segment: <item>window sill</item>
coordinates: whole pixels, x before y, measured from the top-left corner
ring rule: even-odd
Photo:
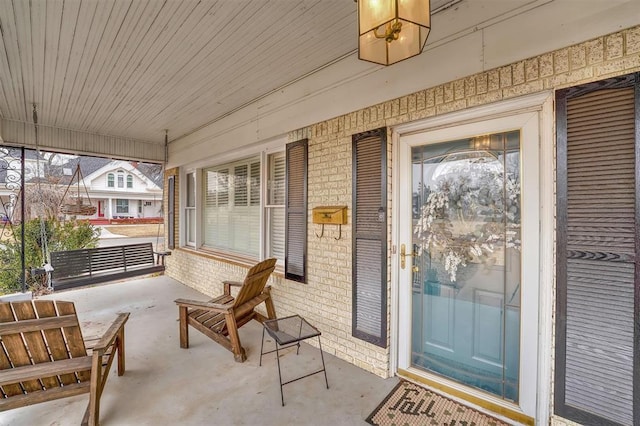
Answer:
[[[195,250],[195,248],[187,246],[177,247],[176,246],[175,251],[181,251],[192,255],[196,255],[208,259],[231,264],[237,266],[244,267],[248,269],[254,266],[259,260],[244,256],[204,249]],[[283,265],[277,264],[273,274],[281,278],[284,278],[284,269]]]

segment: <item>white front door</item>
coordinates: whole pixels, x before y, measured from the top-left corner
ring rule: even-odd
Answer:
[[[538,363],[539,219],[539,112],[527,112],[460,125],[440,126],[434,130],[415,131],[398,137],[399,204],[397,252],[398,256],[398,368],[454,387],[535,418]]]

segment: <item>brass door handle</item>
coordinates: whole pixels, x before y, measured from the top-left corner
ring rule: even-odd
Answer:
[[[407,254],[405,244],[401,244],[400,254],[401,262],[401,268],[404,269],[406,268],[406,257],[412,257],[416,254],[413,251],[409,254]],[[416,272],[414,268],[411,269],[415,272]]]

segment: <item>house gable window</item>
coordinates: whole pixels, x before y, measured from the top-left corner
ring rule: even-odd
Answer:
[[[107,176],[107,187],[112,188],[116,187],[115,186],[115,177],[113,173],[109,173]]]
[[[124,172],[121,170],[120,169],[117,173],[117,187],[120,188],[124,188]]]
[[[126,179],[127,181],[127,188],[133,188],[133,176],[131,175],[127,175]]]

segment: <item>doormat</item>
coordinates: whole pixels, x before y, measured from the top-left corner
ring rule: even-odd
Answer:
[[[402,379],[383,401],[370,415],[366,420],[369,424],[383,426],[472,426],[508,426],[509,424],[452,400],[441,395]]]

